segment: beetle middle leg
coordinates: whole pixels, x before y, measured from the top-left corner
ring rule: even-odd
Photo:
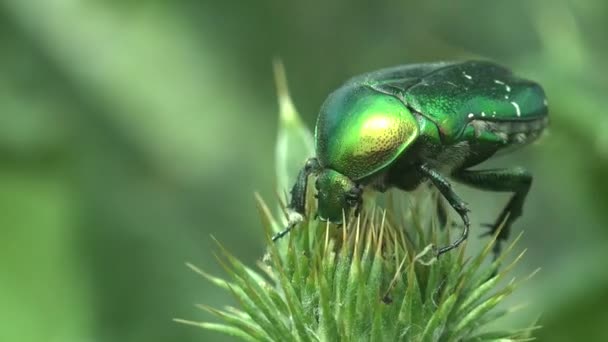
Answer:
[[[494,248],[495,258],[500,252],[501,246],[501,242],[507,239],[509,235],[511,226],[514,221],[521,216],[524,202],[532,182],[532,175],[522,167],[513,168],[485,170],[460,170],[454,173],[453,177],[458,181],[473,187],[483,190],[502,192],[515,192],[494,223],[489,225],[491,235],[496,232],[504,220],[504,226],[498,237]]]
[[[447,246],[438,249],[437,256],[447,252],[457,247],[467,239],[470,225],[470,222],[468,216],[469,209],[467,208],[466,204],[454,191],[449,181],[438,172],[428,166],[429,165],[424,164],[419,167],[419,169],[422,173],[431,180],[431,181],[438,189],[452,207],[457,211],[464,223],[464,228],[460,237],[455,241]]]

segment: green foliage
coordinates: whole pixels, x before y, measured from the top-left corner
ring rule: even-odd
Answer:
[[[437,197],[419,195],[406,205],[396,197],[389,196],[384,210],[374,204],[368,205],[359,217],[352,217],[343,228],[313,219],[316,208],[313,196],[309,190],[306,220],[288,236],[276,243],[271,243],[270,236],[281,226],[267,204],[258,196],[258,207],[266,233],[268,250],[254,270],[235,257],[219,243],[219,261],[230,277],[226,280],[209,274],[190,264],[189,267],[235,297],[242,308],[227,307],[220,310],[203,305],[199,307],[218,317],[223,323],[199,323],[183,320],[176,321],[200,326],[249,341],[458,341],[528,340],[534,327],[513,331],[486,331],[486,325],[514,310],[494,310],[521,282],[513,279],[505,284],[504,280],[526,251],[521,252],[509,263],[504,262],[511,254],[519,238],[518,236],[497,260],[486,263],[495,241],[495,235],[478,254],[467,259],[464,246],[437,259],[434,247],[448,243],[450,231],[437,223],[432,210],[422,208],[435,208]],[[281,144],[297,142],[298,137],[309,137],[298,119],[285,120],[286,115],[281,115]],[[294,154],[287,146],[283,146],[284,153],[278,154],[277,169],[288,177],[290,161],[285,156]],[[285,81],[279,76],[281,102],[289,103]],[[297,116],[293,105],[280,107]],[[285,138],[290,134],[297,134],[293,139]],[[287,212],[283,203],[281,212]]]

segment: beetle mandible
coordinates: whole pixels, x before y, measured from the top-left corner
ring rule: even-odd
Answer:
[[[354,77],[330,94],[320,109],[315,130],[315,143],[316,157],[308,159],[299,173],[291,191],[291,200],[288,205],[288,223],[286,228],[272,237],[273,242],[287,234],[302,219],[305,212],[305,196],[309,175],[317,175],[315,184],[319,219],[341,225],[344,212],[349,213],[353,208],[357,216],[362,205],[362,194],[365,188],[383,192],[392,187],[410,192],[426,181],[430,181],[460,216],[464,224],[462,234],[452,243],[437,250],[438,256],[459,246],[468,236],[470,224],[467,205],[454,191],[447,177],[467,185],[484,190],[514,193],[493,224],[489,225],[492,234],[504,223],[496,247],[497,254],[501,242],[508,238],[511,225],[522,213],[522,208],[532,181],[532,175],[523,168],[476,170],[469,169],[499,153],[509,151],[534,141],[548,124],[547,101],[543,90],[539,84],[513,75],[508,69],[489,61],[466,61],[462,62],[444,62],[406,65],[379,70]]]

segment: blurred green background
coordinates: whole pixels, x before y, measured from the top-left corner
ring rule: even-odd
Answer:
[[[515,225],[515,231],[526,230],[521,246],[529,249],[520,276],[540,266],[542,271],[509,300],[511,304],[530,304],[502,324],[507,327],[525,324],[542,313],[541,341],[608,341],[608,176],[608,39],[608,2],[602,0],[468,1],[231,1],[152,1],[1,0],[0,15],[0,341],[226,341],[224,336],[171,322],[173,317],[201,320],[213,319],[192,305],[203,302],[217,307],[234,301],[183,266],[187,260],[212,273],[223,274],[213,255],[212,234],[239,257],[254,263],[264,251],[264,239],[252,196],[255,190],[271,201],[274,195],[273,159],[277,125],[277,109],[271,64],[272,57],[280,55],[286,65],[292,96],[307,125],[312,128],[319,106],[329,92],[351,75],[402,63],[478,57],[493,59],[544,85],[548,95],[552,125],[549,134],[538,144],[488,165],[525,165],[536,175],[523,218]],[[473,210],[474,229],[496,217],[507,197],[462,189]]]

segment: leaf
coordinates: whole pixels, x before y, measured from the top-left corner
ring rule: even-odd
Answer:
[[[293,104],[289,94],[283,63],[278,58],[273,63],[279,107],[279,121],[278,134],[275,155],[277,188],[280,195],[282,195],[289,191],[295,182],[297,174],[303,166],[306,159],[314,155],[314,141],[311,131],[305,126]]]

